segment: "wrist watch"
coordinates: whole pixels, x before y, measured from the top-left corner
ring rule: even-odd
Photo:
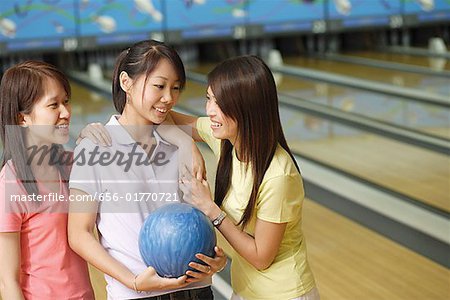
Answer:
[[[218,216],[213,220],[212,219],[212,223],[216,228],[220,226],[223,220],[224,220],[227,215],[225,212],[225,211],[222,210]]]

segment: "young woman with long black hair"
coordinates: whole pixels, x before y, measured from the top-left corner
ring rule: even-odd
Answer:
[[[212,197],[207,182],[198,176],[185,176],[186,184],[183,189],[186,193],[192,193],[192,203],[209,217],[233,249],[228,254],[232,257],[231,271],[232,287],[234,291],[233,299],[286,299],[315,300],[319,299],[313,275],[307,260],[305,239],[301,229],[302,207],[304,196],[303,184],[300,170],[288,146],[284,136],[279,115],[277,90],[271,71],[261,59],[255,56],[243,56],[226,60],[209,73],[206,97],[206,112],[208,118],[198,118],[177,113],[171,113],[175,123],[183,125],[190,124],[194,129],[194,136],[196,141],[205,141],[219,159],[216,176],[214,197]]]

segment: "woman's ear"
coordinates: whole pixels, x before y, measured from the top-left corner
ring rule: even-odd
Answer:
[[[17,117],[18,125],[24,128],[27,128],[28,126],[27,119],[28,119],[23,113],[19,113]]]
[[[122,71],[119,76],[119,79],[120,85],[122,89],[125,93],[129,93],[128,92],[131,86],[132,82],[132,80],[125,71]]]

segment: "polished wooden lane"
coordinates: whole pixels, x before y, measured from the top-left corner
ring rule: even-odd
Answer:
[[[368,181],[405,195],[411,198],[450,213],[450,160],[448,156],[442,155],[377,136],[362,134],[357,136],[331,136],[327,138],[315,140],[289,139],[291,149],[299,153]]]
[[[443,58],[429,58],[421,56],[416,56],[404,54],[392,53],[384,52],[364,51],[352,52],[345,52],[344,55],[356,56],[366,58],[379,60],[389,62],[401,63],[416,66],[424,67],[432,69],[436,69],[436,68],[449,71],[450,69],[450,63],[447,59]]]
[[[107,299],[106,286],[106,282],[104,278],[104,274],[94,267],[90,265],[89,266],[89,270],[91,283],[94,290],[95,298],[97,300],[105,300]]]
[[[334,85],[295,78],[291,76],[282,76],[275,74],[279,81],[278,89],[281,93],[302,99],[325,105],[346,112],[354,113],[374,119],[385,122],[445,138],[450,139],[449,121],[450,119],[450,110],[430,105],[419,103],[402,98],[349,88]]]
[[[384,69],[360,65],[313,58],[307,57],[288,57],[283,60],[285,64],[293,65],[299,67],[304,67],[314,69],[320,71],[328,72],[352,77],[395,85],[401,87],[415,88],[416,89],[424,90],[438,94],[448,95],[448,79],[434,76],[428,76],[412,73]],[[431,81],[434,85],[429,85]]]
[[[450,296],[449,280],[450,276],[450,270],[394,242],[307,199],[304,204],[303,219],[303,226],[306,238],[309,260],[318,285],[322,300],[332,300],[336,299],[355,300],[363,299],[368,300],[388,299],[393,300],[426,299],[445,300]]]

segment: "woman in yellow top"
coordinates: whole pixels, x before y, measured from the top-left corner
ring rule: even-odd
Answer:
[[[307,261],[305,240],[301,228],[301,217],[304,192],[302,180],[299,169],[284,137],[279,115],[277,91],[271,71],[261,59],[255,56],[243,56],[229,59],[218,65],[208,76],[208,82],[206,112],[209,118],[198,118],[172,112],[171,114],[176,124],[191,124],[195,129],[192,136],[198,141],[205,141],[219,158],[213,202],[208,184],[204,179],[187,176],[183,191],[192,193],[191,203],[206,214],[233,248],[228,253],[232,259],[231,272],[233,299],[302,299],[319,299],[313,275]]]

